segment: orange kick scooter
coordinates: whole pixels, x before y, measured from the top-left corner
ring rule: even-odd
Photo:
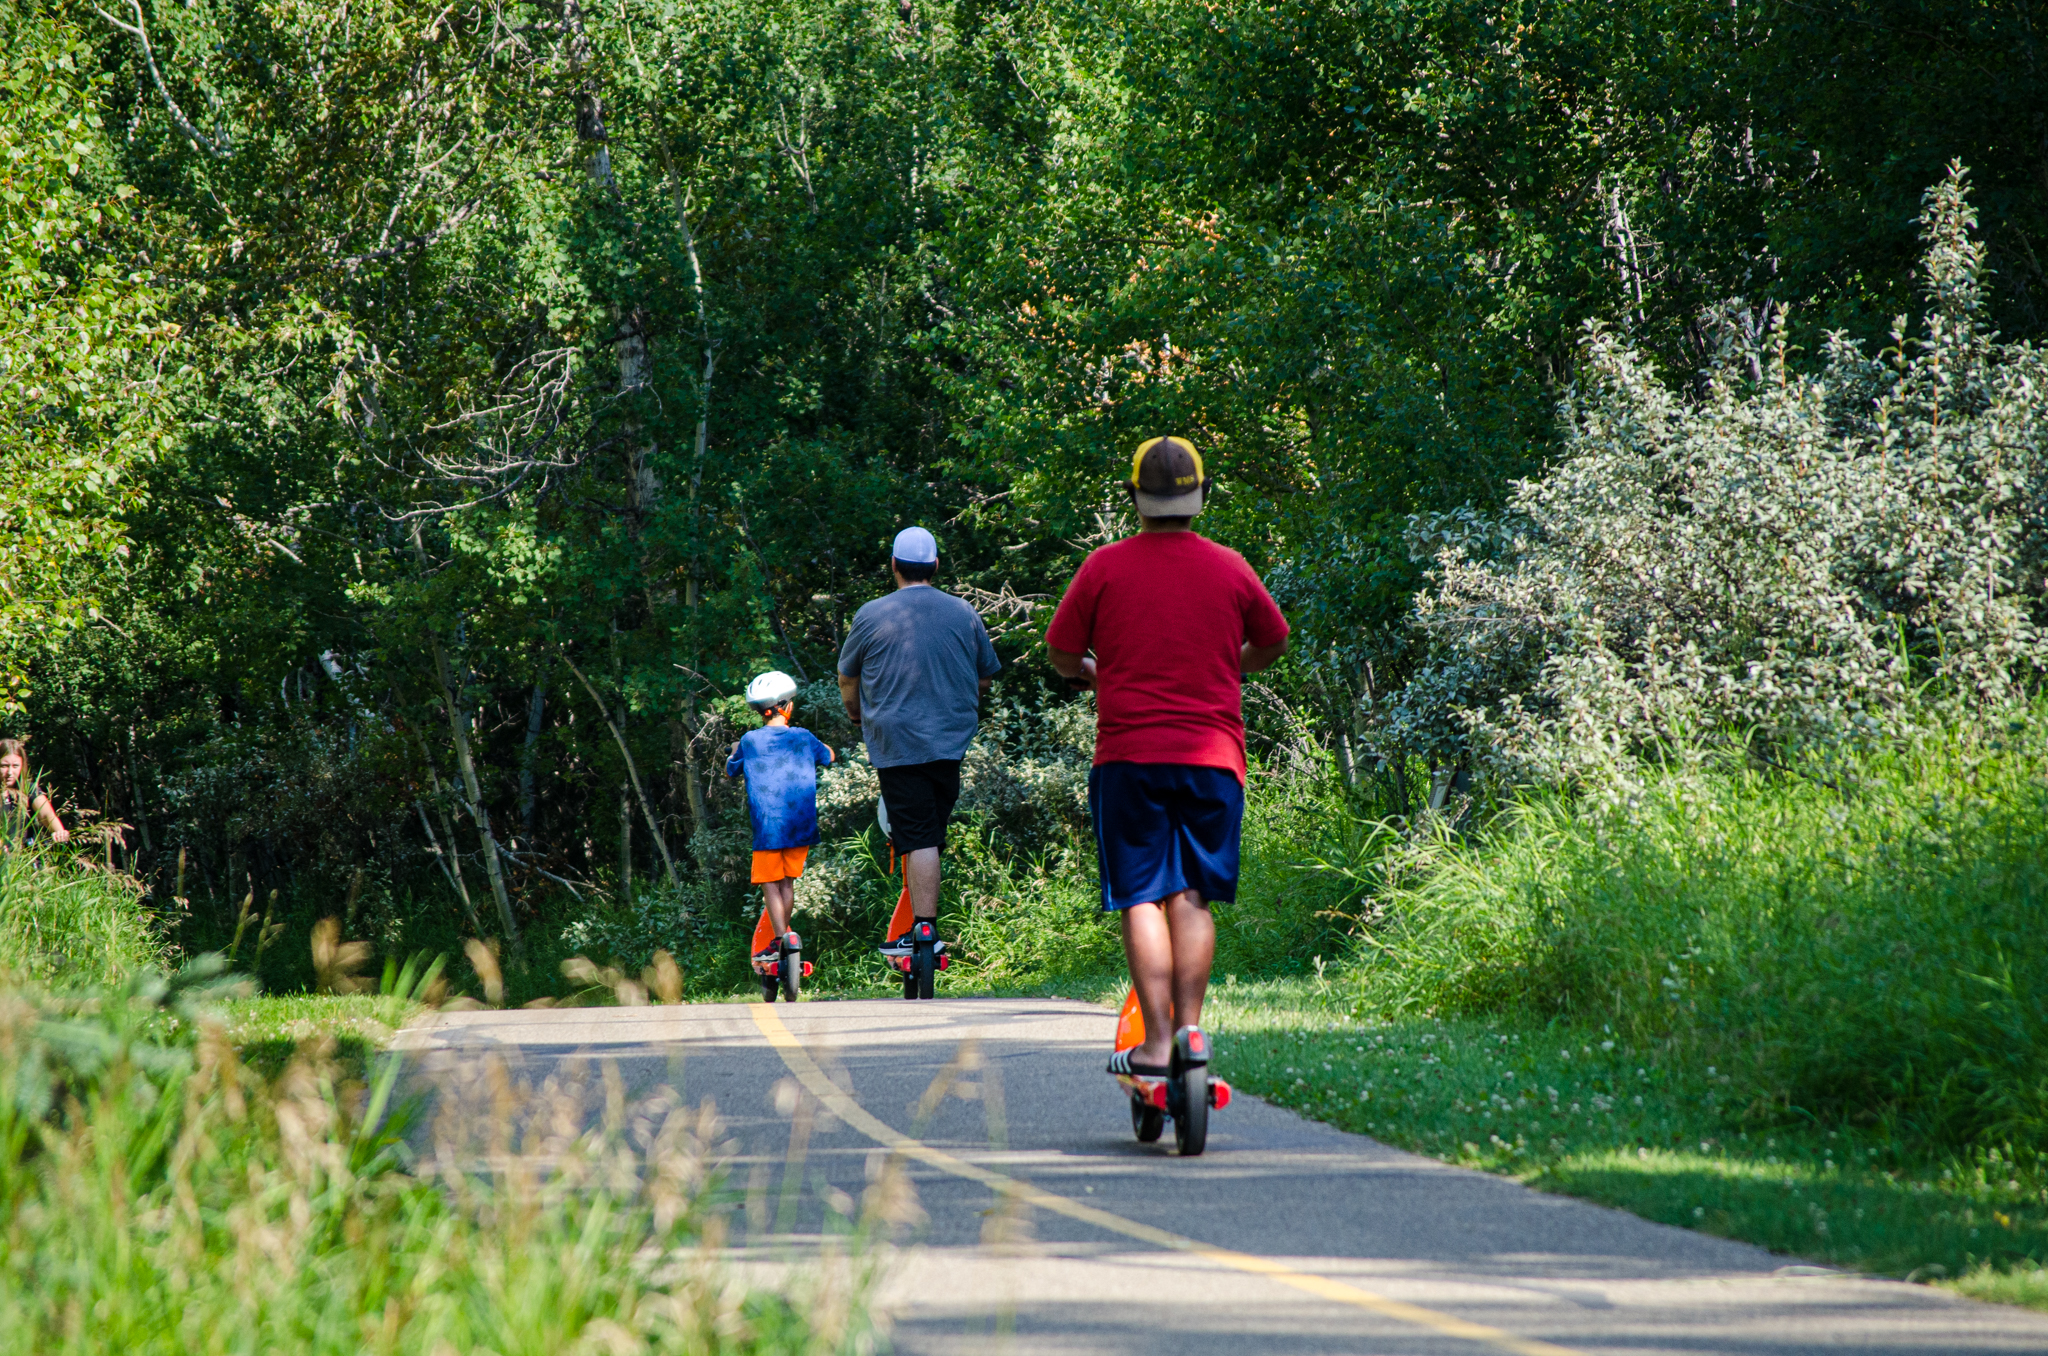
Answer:
[[[1130,1074],[1113,1075],[1128,1094],[1133,1131],[1140,1143],[1154,1143],[1161,1137],[1166,1119],[1174,1121],[1176,1147],[1181,1156],[1197,1156],[1205,1151],[1209,1110],[1228,1108],[1233,1096],[1229,1083],[1209,1076],[1209,1039],[1199,1027],[1187,1027],[1177,1034],[1166,1079]],[[1134,989],[1127,996],[1118,1020],[1113,1050],[1133,1049],[1145,1041],[1145,1025]]]
[[[778,955],[773,959],[752,959],[751,965],[762,988],[764,1002],[774,1003],[779,988],[788,1003],[798,1001],[802,980],[813,974],[813,964],[801,958],[801,938],[792,930],[778,940],[767,909],[764,905],[750,944],[749,955],[753,958],[773,944],[778,946]]]
[[[902,873],[904,883],[880,948],[881,955],[902,975],[903,996],[906,1000],[931,999],[934,995],[936,973],[949,967],[944,942],[938,938],[932,921],[914,919],[907,879],[907,861],[897,855],[892,841],[890,845],[891,875]],[[886,839],[890,832],[885,805],[878,799],[876,817]],[[911,934],[910,950],[905,954],[900,943],[906,933]]]

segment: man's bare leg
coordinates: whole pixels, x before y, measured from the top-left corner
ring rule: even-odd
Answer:
[[[940,884],[940,851],[936,846],[914,850],[905,855],[906,878],[911,897],[913,916],[919,919],[935,919],[938,904]]]
[[[793,904],[793,881],[787,879],[780,881],[763,883],[764,900],[772,927],[778,940],[788,932],[790,915]]]
[[[1122,911],[1123,933],[1132,980],[1145,1023],[1146,1040],[1132,1055],[1138,1062],[1164,1066],[1169,1060],[1175,1026],[1198,1025],[1214,954],[1215,938],[1213,918],[1198,892],[1184,889],[1158,902],[1134,905]]]

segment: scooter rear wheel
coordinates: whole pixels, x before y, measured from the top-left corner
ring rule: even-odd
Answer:
[[[936,962],[936,950],[931,944],[921,942],[916,945],[913,951],[911,976],[915,984],[917,998],[928,1000],[934,997]]]
[[[1131,1116],[1134,1135],[1139,1142],[1148,1144],[1156,1142],[1162,1135],[1165,1118],[1162,1110],[1133,1095],[1130,1099]]]
[[[1181,1069],[1174,1079],[1179,1089],[1174,1117],[1176,1146],[1181,1156],[1197,1156],[1204,1153],[1210,1104],[1208,1069],[1206,1065],[1196,1065]]]

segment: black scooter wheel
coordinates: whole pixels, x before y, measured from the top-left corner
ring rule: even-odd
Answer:
[[[1157,1107],[1134,1095],[1130,1099],[1130,1106],[1133,1131],[1138,1142],[1149,1144],[1156,1142],[1162,1135],[1165,1119],[1164,1113]]]
[[[1199,1156],[1205,1150],[1210,1097],[1207,1065],[1197,1065],[1180,1070],[1174,1080],[1179,1089],[1174,1114],[1176,1146],[1181,1156]]]
[[[934,947],[927,943],[920,943],[915,947],[912,959],[912,977],[915,983],[916,998],[928,1000],[934,997],[936,962],[936,952]]]
[[[787,1002],[795,1003],[798,999],[801,987],[802,961],[801,950],[783,949],[779,964],[781,989]]]
[[[762,989],[764,1002],[772,1003],[776,1000],[778,989],[778,982],[775,977],[766,975],[758,976]]]
[[[912,970],[902,971],[903,997],[906,1001],[914,1000],[918,997],[916,976]]]

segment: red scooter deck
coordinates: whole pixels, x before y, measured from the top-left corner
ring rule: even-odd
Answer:
[[[915,922],[907,879],[907,866],[899,860],[894,865],[906,878],[890,921],[885,931],[884,948],[891,946],[910,930]],[[908,974],[913,966],[910,956],[888,956],[891,966],[901,973]],[[943,970],[949,967],[944,941],[939,941],[935,947],[936,969]]]
[[[757,975],[767,977],[780,977],[780,959],[759,959],[759,954],[778,940],[768,911],[764,906],[751,940],[749,952],[752,968]],[[813,974],[813,964],[804,960],[801,964],[801,977],[808,978]]]
[[[1135,990],[1128,993],[1119,1016],[1113,1049],[1119,1051],[1135,1048],[1145,1042],[1145,1025]],[[1117,1074],[1115,1079],[1134,1098],[1162,1112],[1168,1107],[1168,1080],[1163,1077]],[[1209,1081],[1211,1107],[1217,1109],[1228,1108],[1233,1096],[1229,1083],[1212,1077]]]

